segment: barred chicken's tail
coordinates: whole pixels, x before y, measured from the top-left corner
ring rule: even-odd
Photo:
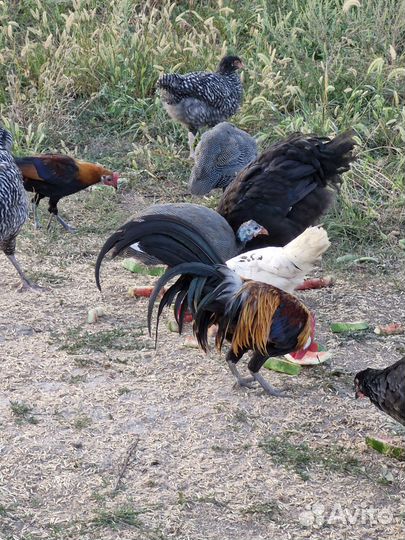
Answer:
[[[177,74],[174,73],[170,74],[163,74],[159,79],[156,84],[156,87],[167,91],[176,90],[178,86],[181,82],[183,78],[180,74]]]
[[[157,259],[163,264],[172,267],[183,263],[198,262],[211,265],[223,263],[222,259],[206,238],[202,235],[198,229],[185,220],[173,215],[153,214],[143,216],[124,225],[106,241],[99,254],[96,262],[95,275],[97,287],[101,290],[100,281],[100,266],[106,254],[112,250],[112,258],[131,246],[133,250]]]

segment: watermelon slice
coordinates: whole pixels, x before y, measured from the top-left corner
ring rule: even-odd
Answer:
[[[400,323],[393,323],[383,326],[379,326],[375,327],[374,332],[378,335],[394,335],[401,334],[405,333],[405,325]]]
[[[271,357],[266,360],[264,367],[271,370],[289,375],[297,375],[300,373],[301,369],[300,365],[284,359],[282,358],[277,358]]]
[[[122,266],[133,273],[144,275],[161,276],[165,272],[165,268],[157,266],[155,267],[147,267],[139,263],[136,260],[129,258],[122,260]]]
[[[333,356],[331,351],[312,351],[308,350],[305,355],[301,358],[297,359],[292,356],[293,355],[288,354],[283,356],[291,362],[298,364],[302,366],[311,366],[318,365],[325,362]]]
[[[128,290],[128,295],[131,297],[142,297],[149,298],[151,295],[154,288],[153,286],[146,286],[142,287],[129,287]],[[159,296],[163,295],[165,291],[163,288],[160,292]]]
[[[405,461],[405,447],[400,446],[396,443],[382,438],[366,437],[366,444],[381,454],[389,456],[401,461]]]
[[[308,279],[304,280],[304,282],[296,287],[295,290],[302,290],[317,289],[321,288],[330,287],[334,284],[334,280],[332,276],[328,276],[324,278],[316,278]]]
[[[335,322],[330,324],[330,328],[332,332],[336,333],[355,332],[366,330],[369,328],[369,324],[364,321],[358,321],[354,322],[349,322],[345,323],[341,322]]]

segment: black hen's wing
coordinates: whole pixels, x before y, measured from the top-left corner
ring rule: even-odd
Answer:
[[[265,227],[269,232],[269,236],[258,238],[247,244],[246,249],[252,249],[261,245],[284,245],[301,233],[309,226],[314,224],[330,205],[332,200],[332,193],[327,186],[337,187],[341,179],[341,173],[349,168],[350,162],[354,159],[352,153],[354,142],[351,133],[345,133],[332,140],[303,134],[294,134],[285,140],[272,145],[267,151],[245,168],[227,188],[218,206],[218,212],[225,217],[235,231],[247,220],[253,219]]]

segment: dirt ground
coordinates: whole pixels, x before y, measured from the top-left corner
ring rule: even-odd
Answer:
[[[221,355],[214,352],[209,356],[185,346],[185,338],[169,332],[165,324],[171,314],[162,321],[157,352],[145,328],[147,300],[127,297],[128,285],[153,283],[155,278],[129,274],[118,260],[105,262],[102,269],[103,296],[96,290],[93,273],[96,254],[111,228],[102,212],[91,222],[96,201],[109,194],[82,193],[60,205],[80,231],[70,236],[55,226],[51,233],[33,230],[28,222],[19,241],[19,258],[28,272],[51,290],[43,293],[16,293],[17,276],[5,257],[1,256],[0,347],[2,359],[0,409],[0,540],[69,539],[81,540],[174,539],[178,540],[341,539],[371,540],[404,538],[405,465],[367,448],[364,437],[374,434],[404,442],[404,429],[365,400],[354,400],[352,384],[354,373],[367,366],[382,367],[398,360],[405,351],[404,336],[379,337],[372,332],[375,325],[405,320],[405,275],[399,268],[381,268],[376,271],[355,267],[339,273],[333,288],[300,293],[317,315],[318,340],[334,353],[328,364],[304,369],[297,378],[265,371],[264,375],[278,388],[288,388],[289,398],[270,398],[261,391],[237,389]],[[345,337],[329,332],[330,321],[368,320],[372,330]],[[116,222],[124,222],[131,210],[151,202],[134,198],[122,202]],[[95,325],[86,324],[87,310],[101,305],[106,313]]]

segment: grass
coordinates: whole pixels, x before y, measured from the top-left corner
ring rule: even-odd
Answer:
[[[361,253],[372,253],[376,246],[398,245],[386,235],[397,228],[403,236],[404,201],[405,129],[404,83],[405,77],[405,3],[372,1],[359,4],[348,1],[287,0],[280,5],[272,0],[242,0],[237,5],[227,0],[199,2],[120,0],[107,5],[99,0],[56,3],[52,0],[26,0],[1,3],[0,119],[14,133],[16,154],[49,150],[57,150],[99,161],[121,170],[128,179],[127,189],[158,199],[170,200],[183,197],[190,169],[186,156],[186,135],[183,128],[168,119],[155,92],[156,80],[162,72],[214,69],[220,56],[228,51],[238,53],[244,60],[244,104],[233,122],[257,136],[262,147],[296,130],[330,135],[354,127],[359,141],[359,160],[345,179],[336,207],[326,219],[328,230],[340,253],[355,248]],[[95,214],[95,223],[83,225],[81,232],[96,228],[101,235],[122,224],[122,215],[114,213],[117,199],[95,191],[84,205]]]
[[[26,423],[34,425],[38,423],[38,419],[31,414],[33,409],[32,407],[25,403],[16,401],[10,401],[10,405],[11,411],[15,418],[18,424]]]
[[[120,526],[127,525],[137,528],[142,527],[142,523],[139,519],[138,515],[144,512],[138,511],[128,506],[124,506],[113,510],[101,510],[98,514],[91,522],[97,527],[107,527],[115,529],[119,528]]]
[[[279,437],[269,437],[260,443],[260,447],[267,453],[271,455],[275,464],[280,465],[293,470],[304,480],[309,480],[310,476],[310,471],[315,467],[320,467],[327,471],[334,472],[345,475],[366,476],[365,472],[360,461],[352,455],[343,447],[335,445],[327,447],[311,447],[305,442],[294,442],[290,440],[290,434],[286,433]]]
[[[110,330],[103,330],[95,332],[86,331],[80,326],[70,328],[63,337],[59,336],[54,336],[53,343],[60,343],[59,349],[65,351],[70,354],[81,354],[91,352],[105,352],[109,350],[125,350],[129,351],[134,350],[138,350],[153,347],[147,341],[144,336],[142,327],[138,328],[118,328]],[[63,342],[60,344],[61,338]]]

